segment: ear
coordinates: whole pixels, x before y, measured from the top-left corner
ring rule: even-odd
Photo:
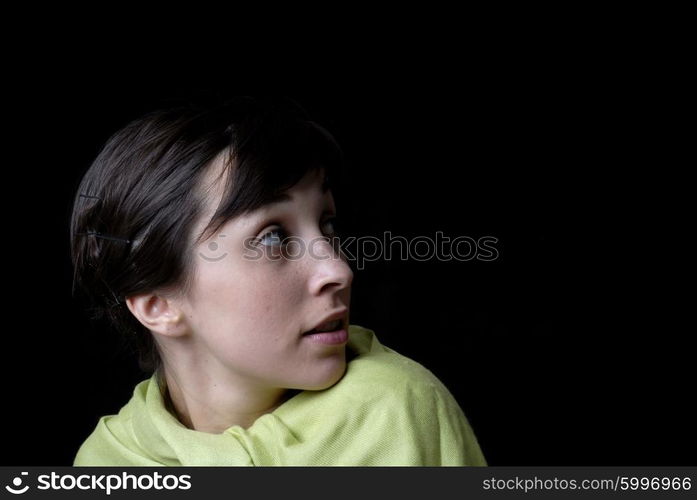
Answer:
[[[176,337],[184,335],[186,331],[184,319],[185,316],[177,303],[171,298],[152,293],[130,296],[126,298],[126,302],[127,306],[131,312],[139,321],[142,324],[151,331],[169,337]]]

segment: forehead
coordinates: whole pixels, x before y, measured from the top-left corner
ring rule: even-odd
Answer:
[[[209,200],[208,209],[216,206],[222,199],[228,176],[232,174],[234,167],[226,168],[227,162],[231,162],[229,147],[217,154],[215,159],[211,161],[210,167],[205,171],[201,184],[201,189],[205,199]],[[311,170],[295,185],[288,190],[275,195],[265,202],[260,208],[278,205],[293,201],[294,197],[292,193],[297,192],[303,194],[314,189],[319,189],[319,194],[324,195],[329,192],[329,178],[323,168]]]
[[[286,191],[277,194],[252,213],[261,213],[271,211],[276,208],[285,206],[291,204],[299,199],[307,197],[315,197],[323,199],[332,197],[329,187],[328,179],[322,170],[315,170],[309,172],[295,185]]]
[[[204,171],[200,186],[200,190],[203,195],[204,199],[213,200],[217,202],[221,199],[226,180],[227,175],[229,175],[231,170],[225,168],[228,162],[231,161],[230,154],[230,149],[226,148],[219,153],[210,163],[208,167]]]
[[[255,209],[239,215],[225,222],[224,226],[230,228],[231,224],[237,227],[250,225],[269,214],[303,202],[307,199],[321,203],[328,202],[334,210],[334,201],[330,188],[329,180],[324,169],[312,169],[296,184],[284,192],[279,193],[267,200],[260,206]],[[202,197],[206,200],[203,215],[199,225],[201,231],[214,215],[222,201],[228,177],[233,172],[233,168],[226,168],[226,163],[229,159],[229,150],[224,150],[212,161],[210,166],[204,174],[201,184]]]

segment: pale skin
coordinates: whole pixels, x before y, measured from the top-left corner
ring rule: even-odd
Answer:
[[[274,410],[293,394],[289,389],[318,390],[329,388],[342,378],[346,368],[345,345],[327,345],[311,342],[302,334],[318,325],[328,315],[349,308],[353,273],[346,262],[322,236],[331,236],[333,229],[327,219],[336,213],[332,194],[321,190],[322,172],[311,172],[287,192],[293,199],[269,205],[229,221],[197,247],[193,286],[186,296],[158,293],[129,296],[125,302],[134,316],[152,332],[162,358],[166,384],[179,420],[190,429],[219,434],[235,424],[247,429],[261,416]],[[313,256],[307,252],[297,259],[245,259],[244,239],[266,236],[257,246],[264,254],[278,252],[277,233],[267,234],[280,227],[286,235],[307,242],[313,241]],[[199,223],[205,225],[220,199],[222,155],[209,168],[204,185],[210,187],[209,210]]]

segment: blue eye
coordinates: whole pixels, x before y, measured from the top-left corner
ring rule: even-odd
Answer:
[[[258,244],[271,247],[280,246],[284,244],[284,240],[288,237],[286,232],[283,228],[279,227],[268,231],[257,239]],[[325,220],[322,226],[323,229],[328,236],[338,236],[339,232],[337,229],[338,222],[336,217],[332,217]],[[326,229],[327,225],[330,229]]]
[[[283,240],[285,236],[285,232],[282,228],[278,228],[267,232],[259,238],[259,243],[265,246],[277,246],[281,245]]]
[[[328,231],[328,234],[334,236],[338,235],[337,226],[338,226],[338,222],[336,217],[334,217],[327,219],[324,223],[324,225],[328,225],[327,224],[331,225],[331,231]]]

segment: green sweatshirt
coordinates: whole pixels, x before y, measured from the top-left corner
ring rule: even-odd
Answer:
[[[81,446],[74,461],[75,466],[283,466],[445,466],[486,465],[482,452],[464,414],[447,388],[425,367],[381,344],[372,330],[350,324],[347,351],[349,361],[344,377],[330,388],[320,391],[302,391],[281,404],[273,412],[260,416],[247,430],[236,424],[218,435],[187,429],[166,408],[156,375],[138,384],[130,401],[115,415],[101,417],[93,432]]]

